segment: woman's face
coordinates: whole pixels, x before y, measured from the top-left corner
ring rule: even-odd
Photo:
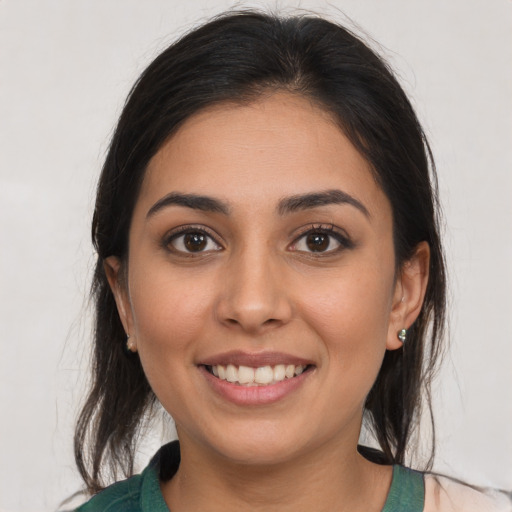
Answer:
[[[246,106],[222,105],[191,117],[150,161],[135,209],[130,230],[128,272],[118,272],[120,262],[110,257],[107,269],[126,331],[136,343],[144,370],[158,399],[175,420],[181,441],[237,461],[260,463],[286,461],[322,446],[349,445],[356,448],[365,398],[377,376],[386,349],[399,348],[396,332],[410,322],[402,296],[408,291],[395,271],[391,208],[388,200],[373,178],[368,165],[328,115],[303,98],[280,92]]]

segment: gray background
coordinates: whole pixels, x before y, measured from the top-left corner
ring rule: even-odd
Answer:
[[[508,0],[337,0],[330,2],[235,2],[215,0],[92,0],[58,1],[0,0],[0,414],[0,511],[54,511],[59,501],[80,487],[72,456],[72,427],[86,378],[89,337],[88,285],[93,260],[89,231],[95,184],[113,126],[132,82],[160,49],[193,25],[231,6],[300,7],[327,14],[341,22],[350,17],[375,39],[400,77],[425,126],[436,156],[447,225],[445,237],[451,274],[451,326],[452,346],[435,392],[438,434],[436,470],[482,485],[512,488],[512,321],[512,2]],[[160,432],[150,436],[140,455],[141,465],[160,442]]]

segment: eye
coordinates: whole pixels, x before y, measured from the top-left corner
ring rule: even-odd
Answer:
[[[311,232],[302,236],[294,245],[295,250],[307,252],[326,252],[334,250],[341,246],[340,242],[331,235],[321,232]]]
[[[340,233],[332,226],[321,226],[311,228],[305,233],[300,236],[291,246],[291,250],[309,253],[332,253],[342,249],[352,247],[353,245],[348,238]]]
[[[165,240],[165,246],[174,252],[190,254],[211,252],[221,250],[222,248],[214,239],[214,238],[203,229],[185,227],[176,232],[171,233]]]

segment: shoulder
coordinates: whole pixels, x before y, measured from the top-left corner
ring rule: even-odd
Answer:
[[[512,512],[512,503],[511,498],[504,493],[494,490],[480,490],[447,477],[429,474],[425,474],[424,478],[425,484],[425,501],[424,512]]]
[[[75,510],[75,512],[112,512],[121,510],[124,512],[142,512],[140,504],[142,475],[136,475],[126,480],[118,482],[106,488],[94,496],[87,502]]]
[[[172,478],[179,466],[180,456],[179,445],[176,441],[162,446],[141,474],[113,484],[94,496],[86,503],[75,510],[75,512],[169,512],[160,489],[160,477],[164,480]]]

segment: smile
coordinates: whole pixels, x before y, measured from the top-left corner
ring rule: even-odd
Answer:
[[[219,379],[231,383],[248,387],[274,385],[287,379],[291,379],[302,374],[307,369],[307,365],[279,364],[273,366],[267,365],[254,368],[249,366],[229,364],[225,365],[218,364],[216,365],[205,365],[207,371]]]
[[[223,399],[240,406],[258,406],[268,405],[295,394],[298,390],[303,388],[315,373],[317,366],[313,360],[303,358],[296,355],[279,352],[251,352],[235,350],[207,357],[197,363],[197,367],[214,393]]]

